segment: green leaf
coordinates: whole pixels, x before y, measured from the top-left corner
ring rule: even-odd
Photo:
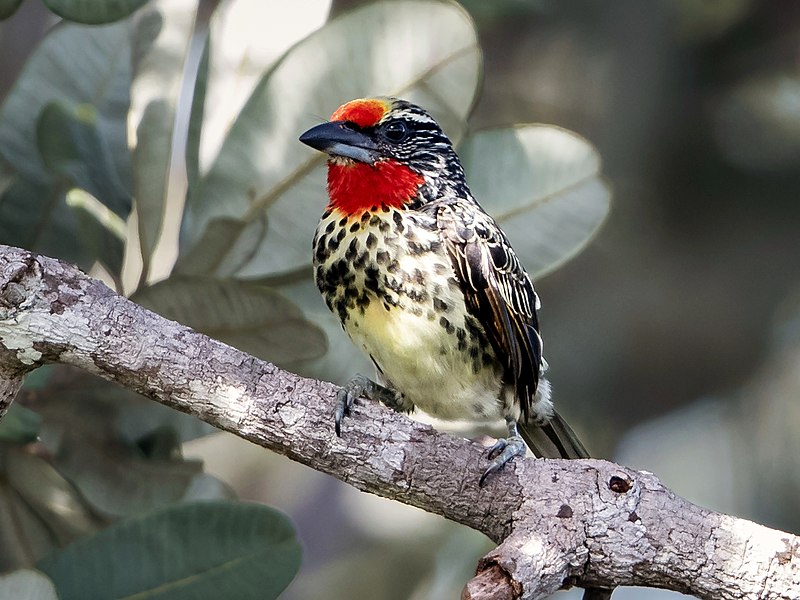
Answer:
[[[0,598],[19,600],[58,600],[54,585],[50,579],[41,572],[31,569],[21,569],[4,575],[0,576]]]
[[[222,502],[202,502],[175,506],[121,522],[90,537],[82,539],[40,561],[37,567],[51,577],[62,600],[84,600],[94,598],[137,598],[183,600],[230,598],[267,600],[278,597],[296,574],[301,558],[301,550],[290,521],[276,510],[263,506]]]
[[[49,183],[52,178],[42,162],[36,143],[36,123],[43,108],[53,100],[73,109],[82,104],[92,105],[97,113],[95,125],[99,135],[105,142],[119,178],[127,189],[130,176],[130,158],[127,145],[126,121],[129,99],[131,57],[130,53],[129,24],[120,23],[96,28],[65,23],[54,28],[28,60],[0,110],[0,153],[15,170],[34,184]]]
[[[264,75],[290,47],[324,24],[330,8],[331,0],[294,0],[282,4],[279,12],[273,5],[262,0],[228,0],[217,7],[209,23],[209,39],[204,50],[204,68],[200,69],[193,104],[201,110],[192,115],[199,133],[199,122],[202,118],[202,135],[197,138],[192,152],[197,154],[199,168],[204,174],[216,158],[231,125]]]
[[[92,180],[87,186],[102,185],[107,187],[116,180],[124,190],[129,190],[130,164],[125,121],[128,107],[128,90],[130,82],[130,49],[128,25],[124,23],[101,27],[89,27],[66,24],[55,27],[29,59],[0,110],[0,155],[18,174],[0,199],[0,241],[53,255],[89,268],[96,257],[82,243],[77,215],[63,200],[68,187],[63,180],[64,173],[54,174],[43,162],[37,143],[37,125],[41,111],[54,100],[60,105],[51,109],[50,119],[55,114],[59,128],[55,133],[63,140],[63,133],[77,132],[79,142],[100,143],[104,151],[77,170],[80,174]],[[124,212],[124,205],[130,203],[130,194],[115,192],[109,196],[120,198],[119,203],[110,206],[119,213]],[[112,171],[103,173],[101,181],[92,181],[101,165]],[[65,158],[63,152],[56,157]],[[112,202],[107,196],[103,201]]]
[[[187,196],[191,195],[200,178],[199,163],[200,144],[202,133],[202,125],[205,113],[205,99],[207,90],[209,71],[209,60],[211,44],[211,39],[207,37],[197,68],[188,126],[185,155],[187,182]]]
[[[97,437],[92,438],[80,433],[65,432],[54,460],[55,467],[74,485],[79,489],[84,499],[100,514],[108,518],[114,518],[136,514],[173,503],[183,498],[193,480],[202,470],[202,464],[196,461],[186,461],[178,457],[147,457],[141,449],[125,445],[116,440],[109,442]],[[157,444],[166,440],[151,433],[151,437],[141,442]],[[171,440],[178,441],[174,431],[162,429]]]
[[[174,267],[174,273],[200,276],[213,273],[220,277],[231,276],[252,258],[267,229],[267,213],[262,214],[248,223],[238,218],[220,217],[209,222],[199,242],[185,254],[179,257]]]
[[[78,231],[83,246],[94,256],[103,263],[112,275],[117,275],[121,272],[124,255],[124,246],[127,235],[125,222],[90,194],[80,188],[74,188],[65,194],[66,205],[72,209],[78,222]]]
[[[86,24],[94,25],[110,23],[124,19],[145,4],[149,0],[44,0],[45,5],[54,13],[66,20]]]
[[[457,139],[464,129],[480,76],[480,53],[472,21],[456,3],[407,1],[373,3],[342,15],[294,46],[258,84],[227,136],[213,164],[189,196],[182,226],[182,253],[196,245],[211,220],[227,216],[250,222],[268,209],[271,229],[252,258],[236,275],[251,278],[294,270],[310,263],[309,243],[325,202],[323,158],[297,142],[297,136],[344,101],[365,95],[397,94],[428,107],[452,137]]]
[[[138,15],[133,36],[134,75],[131,87],[130,123],[136,127],[136,144],[133,156],[134,165],[133,180],[137,211],[141,253],[143,261],[142,280],[147,280],[153,250],[160,236],[170,180],[170,173],[175,116],[180,94],[184,68],[196,15],[197,0],[181,0],[170,2],[153,2]]]
[[[83,501],[76,489],[43,458],[20,446],[2,444],[0,448],[0,522],[0,572],[13,568],[30,565],[56,547],[68,543],[78,537],[94,531],[102,524]]]
[[[41,417],[35,412],[17,403],[13,403],[7,412],[0,421],[0,442],[8,442],[16,444],[24,444],[35,441],[37,439],[41,423]]]
[[[550,272],[574,256],[592,239],[607,216],[610,206],[610,191],[600,176],[601,165],[599,156],[591,144],[576,134],[553,126],[541,125],[521,125],[513,127],[483,131],[467,137],[459,150],[472,192],[485,209],[497,219],[509,237],[517,253],[530,273],[539,277]]]
[[[93,264],[95,257],[90,250],[86,248],[79,234],[79,219],[74,210],[68,207],[65,201],[64,190],[54,185],[36,184],[18,175],[0,197],[0,243],[35,250],[48,255],[56,256],[77,264],[86,269]]]
[[[21,4],[23,0],[0,0],[0,20],[6,19],[10,17],[14,14]]]
[[[130,211],[132,199],[119,180],[107,146],[97,128],[97,110],[90,104],[71,105],[57,101],[45,105],[37,120],[36,129],[37,144],[45,166],[53,172],[71,182],[73,186],[83,188],[120,216],[126,217]]]
[[[240,281],[174,275],[168,279],[138,291],[131,299],[167,318],[175,320],[244,351],[287,368],[297,362],[313,359],[325,351],[325,336],[317,327],[305,319],[301,311],[280,294],[269,288]]]

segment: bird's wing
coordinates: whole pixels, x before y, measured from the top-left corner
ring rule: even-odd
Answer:
[[[441,205],[437,211],[437,225],[464,294],[467,309],[482,325],[496,354],[504,364],[506,382],[515,386],[523,416],[526,421],[537,389],[542,361],[542,342],[539,335],[536,311],[539,307],[539,301],[530,279],[520,263],[507,238],[492,217],[472,202],[463,201]]]

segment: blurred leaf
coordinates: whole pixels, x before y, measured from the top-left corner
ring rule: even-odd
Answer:
[[[34,250],[75,263],[86,269],[90,268],[95,258],[91,251],[85,247],[79,234],[79,220],[77,214],[65,202],[64,190],[54,185],[35,184],[18,175],[0,197],[0,243]]]
[[[192,479],[190,486],[187,489],[182,500],[187,501],[232,500],[236,499],[236,494],[233,489],[224,482],[211,475],[204,473],[200,473]]]
[[[37,439],[41,423],[41,417],[35,412],[17,403],[13,403],[0,421],[0,442],[8,442],[16,444],[24,444],[35,441]]]
[[[61,441],[53,464],[78,488],[85,499],[97,512],[109,518],[115,518],[137,514],[173,503],[182,499],[193,480],[202,470],[202,463],[173,458],[146,457],[142,451],[119,442],[105,441],[80,434],[67,433]],[[150,442],[159,442],[156,436],[151,436]],[[178,440],[172,432],[172,440]]]
[[[404,96],[429,108],[453,138],[459,138],[473,102],[480,73],[481,58],[474,27],[466,13],[456,3],[407,1],[373,3],[338,17],[292,48],[259,82],[227,136],[212,166],[188,197],[182,228],[182,252],[188,252],[201,238],[209,222],[220,217],[233,217],[249,222],[268,209],[270,230],[252,259],[236,276],[254,278],[294,270],[310,262],[309,242],[324,205],[324,170],[322,157],[297,143],[297,136],[344,101],[363,96],[390,93]],[[221,50],[216,39],[211,52]]]
[[[610,192],[600,176],[600,159],[595,149],[585,140],[576,134],[556,127],[543,125],[521,125],[516,127],[483,131],[469,136],[459,150],[472,192],[485,209],[496,218],[506,232],[525,266],[532,275],[541,276],[555,269],[579,252],[593,237],[607,216],[610,206]]]
[[[211,39],[207,38],[198,64],[191,103],[186,143],[185,156],[187,183],[187,196],[191,195],[200,178],[199,168],[199,156],[202,131],[202,124],[205,113],[205,99],[207,90],[209,71],[209,59],[212,43]]]
[[[296,0],[282,4],[280,12],[274,6],[261,0],[228,0],[216,9],[209,25],[210,53],[206,47],[208,59],[207,77],[196,91],[196,102],[205,109],[192,116],[202,118],[202,134],[197,149],[200,172],[206,173],[218,154],[232,123],[240,112],[261,78],[281,55],[294,44],[324,24],[331,5],[331,0]]]
[[[0,0],[0,20],[6,19],[10,17],[14,14],[21,4],[23,0]]]
[[[39,390],[35,403],[29,403],[45,419],[40,435],[42,442],[51,453],[56,453],[64,432],[72,432],[84,436],[105,437],[133,445],[166,426],[176,433],[181,443],[218,430],[194,417],[177,411],[81,370],[58,366],[47,388]]]
[[[117,214],[126,218],[131,208],[131,198],[117,177],[107,146],[97,130],[97,112],[91,104],[68,105],[54,100],[43,107],[36,124],[37,144],[45,166],[77,187],[83,188]]]
[[[800,162],[800,74],[796,69],[788,72],[761,73],[736,85],[721,100],[714,116],[716,141],[725,157],[736,166],[748,169],[784,169],[795,173]]]
[[[0,154],[18,175],[0,199],[0,241],[57,256],[86,268],[90,268],[96,256],[83,246],[75,212],[64,203],[65,186],[62,172],[56,177],[44,164],[37,145],[37,125],[41,111],[54,100],[59,103],[42,116],[46,122],[54,121],[53,140],[48,125],[40,124],[39,132],[51,146],[48,151],[58,166],[67,168],[67,176],[81,176],[86,187],[124,217],[131,198],[127,192],[130,168],[125,125],[130,77],[130,48],[127,25],[123,23],[105,27],[89,27],[66,24],[55,27],[28,60],[0,110]],[[93,144],[102,147],[102,154],[86,150]],[[61,161],[71,157],[75,152],[83,162]]]
[[[66,193],[65,199],[66,205],[72,209],[78,222],[78,230],[82,244],[88,251],[105,265],[112,275],[116,277],[121,273],[124,256],[124,247],[127,235],[125,222],[90,194],[79,188],[75,188]]]
[[[35,184],[49,183],[51,179],[40,157],[36,144],[36,123],[43,108],[53,100],[73,110],[80,104],[92,105],[96,111],[96,127],[99,137],[103,139],[120,180],[127,189],[130,172],[130,163],[125,122],[129,100],[130,72],[130,58],[129,24],[123,22],[108,26],[90,27],[66,23],[55,27],[26,62],[24,67],[0,110],[0,154],[26,179]]]
[[[25,378],[23,385],[23,390],[34,390],[44,388],[49,384],[54,372],[57,367],[55,364],[47,364],[40,367],[29,373]]]
[[[674,27],[682,38],[695,44],[715,39],[720,37],[743,20],[752,12],[754,0],[729,0],[725,2],[697,2],[693,0],[679,0],[663,5],[669,12],[674,21]]]
[[[131,210],[131,198],[118,179],[106,145],[96,129],[96,111],[92,105],[82,104],[72,107],[56,101],[45,105],[39,117],[36,128],[38,146],[45,166],[71,184],[87,190],[88,194],[79,190],[68,193],[65,199],[68,207],[72,208],[78,223],[79,239],[90,255],[99,258],[115,274],[120,272],[123,258],[125,234],[125,225],[119,216],[126,217]]]
[[[137,210],[141,252],[143,261],[142,280],[146,279],[149,269],[151,255],[160,235],[168,189],[176,111],[182,85],[184,65],[188,52],[197,10],[197,0],[182,0],[173,2],[155,1],[137,15],[136,25],[133,35],[133,55],[134,61],[129,122],[136,130],[136,144],[133,155],[134,166],[133,179]]]
[[[53,578],[61,600],[84,600],[88,598],[128,597],[137,594],[142,597],[196,600],[224,598],[276,599],[293,578],[300,564],[301,550],[289,520],[278,511],[263,506],[217,502],[202,502],[176,506],[124,521],[53,554],[38,563],[38,568]]]
[[[209,222],[199,242],[186,253],[179,257],[174,267],[174,272],[186,275],[205,275],[212,272],[221,277],[231,276],[252,258],[258,245],[266,234],[267,226],[267,213],[262,213],[248,223],[238,218],[220,217]]]
[[[83,501],[77,490],[56,471],[44,458],[33,454],[26,448],[2,444],[0,448],[0,540],[0,571],[32,564],[54,548],[95,530],[103,524]]]
[[[167,318],[175,320],[251,354],[285,367],[299,361],[317,357],[325,351],[325,336],[317,327],[305,319],[301,311],[288,300],[272,289],[239,281],[175,275],[166,280],[138,291],[131,299]]]
[[[11,600],[58,600],[54,585],[48,577],[39,571],[28,569],[21,569],[4,575],[0,576],[0,598]]]
[[[13,183],[15,177],[13,172],[9,166],[4,163],[6,162],[0,159],[0,197],[4,193],[7,188]]]
[[[80,23],[94,25],[110,23],[121,20],[127,17],[147,2],[149,0],[43,0],[45,5],[53,12],[64,19]]]

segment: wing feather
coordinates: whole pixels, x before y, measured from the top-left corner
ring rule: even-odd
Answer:
[[[510,245],[507,238],[494,220],[475,203],[464,201],[439,205],[437,209],[437,225],[464,293],[467,309],[482,325],[496,354],[504,364],[506,382],[514,387],[522,410],[523,418],[527,421],[538,385],[542,361],[542,342],[538,332],[537,310],[539,301],[531,281]]]

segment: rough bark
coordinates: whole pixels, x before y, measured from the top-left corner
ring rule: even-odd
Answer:
[[[483,532],[500,545],[479,563],[477,577],[464,589],[464,599],[542,598],[567,585],[611,588],[626,585],[662,587],[709,599],[800,599],[799,537],[695,506],[666,489],[654,475],[598,460],[516,460],[481,489],[476,484],[486,463],[483,446],[439,431],[369,402],[357,405],[340,438],[335,437],[332,417],[336,388],[328,383],[307,379],[280,369],[141,308],[69,264],[0,245],[0,400],[12,397],[25,373],[49,361],[77,366],[347,482],[361,490],[389,497],[443,516]]]

